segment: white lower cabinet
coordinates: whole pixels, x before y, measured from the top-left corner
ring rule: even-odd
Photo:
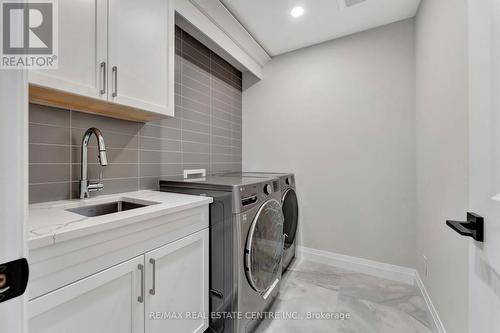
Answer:
[[[209,280],[208,259],[208,231],[201,233],[197,233],[147,253],[145,257],[147,266],[146,275],[154,278],[147,280],[146,305],[146,332],[151,333],[178,332],[203,332],[208,326],[208,318],[203,317],[208,314],[208,284]],[[162,317],[166,315],[176,315],[180,315],[178,319],[170,320]],[[154,320],[155,315],[160,316]]]
[[[203,332],[208,326],[208,319],[203,316],[208,313],[208,228],[156,249],[142,254],[132,259],[109,268],[44,295],[30,301],[28,306],[29,316],[29,332],[34,333],[86,333],[90,332],[101,333],[148,333],[165,332],[190,333]]]
[[[39,333],[65,333],[69,332],[76,333],[102,332],[111,333],[139,333],[144,332],[144,305],[138,302],[138,298],[141,293],[141,273],[138,267],[144,264],[144,256],[140,256],[124,263],[115,266],[40,297],[29,302],[29,331]]]

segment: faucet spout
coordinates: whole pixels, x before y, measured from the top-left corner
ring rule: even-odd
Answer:
[[[88,144],[93,133],[97,137],[98,150],[98,158],[101,166],[107,166],[108,164],[104,139],[100,130],[96,128],[89,128],[84,135],[82,140],[81,155],[81,169],[80,192],[80,199],[89,198],[91,191],[99,191],[103,189],[102,178],[102,171],[98,181],[100,182],[91,184],[88,179]]]
[[[99,157],[100,165],[103,166],[107,166],[108,164],[107,159],[106,152],[105,150],[101,151],[100,149],[99,153]]]

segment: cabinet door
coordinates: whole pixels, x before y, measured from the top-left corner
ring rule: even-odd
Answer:
[[[209,314],[208,295],[208,271],[208,238],[208,228],[155,250],[146,254],[146,321],[145,325],[147,333],[181,332],[186,333],[203,332],[208,326],[208,318],[203,316]],[[154,313],[179,314],[181,318],[153,318]]]
[[[40,297],[29,302],[28,308],[30,320],[28,329],[32,333],[84,333],[95,332],[118,333],[144,333],[144,302],[139,302],[138,298],[141,294],[142,274],[139,265],[144,265],[144,255],[131,260],[113,267]]]
[[[141,109],[168,116],[174,116],[174,17],[173,0],[109,0],[109,80],[110,94],[109,100],[115,103]]]
[[[106,99],[104,75],[104,67],[107,57],[107,0],[58,0],[58,47],[59,51],[58,60],[58,69],[42,70],[29,70],[29,82],[36,85],[56,89],[89,97]]]

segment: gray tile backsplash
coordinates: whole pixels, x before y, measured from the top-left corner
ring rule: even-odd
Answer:
[[[96,127],[102,130],[105,140],[109,165],[103,169],[104,191],[92,195],[108,194],[143,189],[157,189],[160,176],[182,175],[183,169],[204,168],[211,173],[241,170],[241,136],[242,108],[241,73],[178,27],[176,31],[175,88],[175,117],[144,124],[73,111],[31,104],[30,109],[29,139],[30,203],[67,199],[78,197],[80,173],[80,148],[82,136],[87,128]],[[94,180],[98,177],[100,167],[97,160],[96,140],[92,138],[89,150],[89,177]]]

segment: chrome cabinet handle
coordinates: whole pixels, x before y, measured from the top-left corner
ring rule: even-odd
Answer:
[[[152,259],[152,257],[149,261],[152,265],[153,270],[152,271],[152,287],[149,291],[149,292],[151,295],[155,295],[156,289],[156,263],[155,259]]]
[[[117,89],[118,91],[117,82],[117,66],[113,66],[112,68],[112,72],[114,83],[114,90],[112,94],[112,97],[117,97]]]
[[[107,84],[106,75],[107,75],[106,70],[106,62],[102,62],[100,63],[100,67],[102,74],[102,78],[100,94],[103,95],[106,93],[106,88]]]
[[[209,292],[214,295],[221,299],[223,299],[224,298],[223,294],[219,291],[214,289],[210,289]]]
[[[138,268],[141,272],[141,293],[139,297],[138,298],[138,302],[140,303],[144,303],[144,267],[141,263],[140,265],[139,263]]]

